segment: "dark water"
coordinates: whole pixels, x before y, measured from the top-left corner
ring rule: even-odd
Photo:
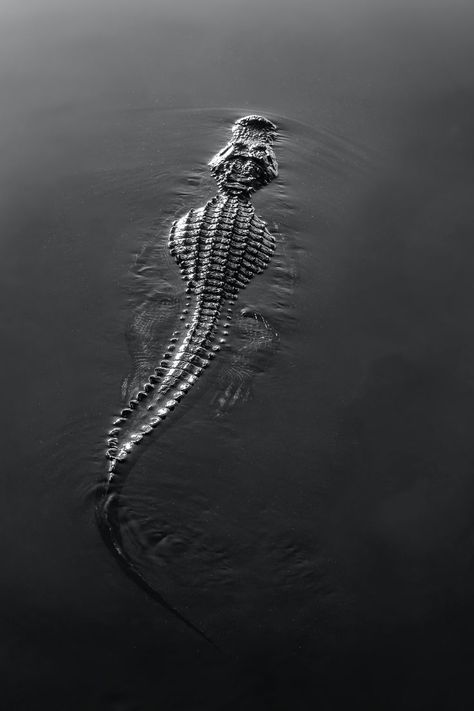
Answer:
[[[217,2],[142,2],[4,4],[0,12],[1,275],[3,407],[1,644],[2,708],[138,711],[370,709],[468,709],[473,705],[474,563],[474,330],[471,315],[474,298],[474,80],[472,40],[474,13],[468,2]],[[245,352],[246,334],[236,331],[230,349],[183,405],[180,417],[144,452],[125,488],[124,529],[128,546],[151,581],[188,617],[201,625],[226,653],[220,656],[125,579],[99,538],[94,519],[94,493],[103,468],[104,435],[126,389],[148,364],[181,303],[176,272],[163,247],[171,219],[213,195],[206,162],[224,142],[235,118],[259,111],[279,124],[280,179],[255,196],[255,206],[279,239],[273,266],[241,296],[242,305],[264,315],[276,337],[259,354]]]

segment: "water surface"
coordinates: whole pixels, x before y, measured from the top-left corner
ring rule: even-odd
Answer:
[[[472,46],[473,13],[467,3],[275,2],[143,2],[133,5],[36,2],[2,7],[0,72],[2,356],[5,389],[3,465],[1,478],[3,679],[5,704],[18,709],[190,709],[336,709],[356,705],[388,709],[464,709],[471,705],[472,561],[474,332],[472,328],[474,89]],[[179,417],[143,454],[125,487],[124,528],[127,544],[153,583],[191,619],[205,628],[227,654],[221,657],[137,590],[111,559],[96,530],[93,512],[94,492],[104,466],[104,434],[134,376],[149,363],[179,305],[178,275],[164,248],[170,221],[213,194],[206,163],[226,139],[234,119],[260,111],[279,125],[280,179],[255,195],[255,207],[278,237],[278,248],[271,268],[241,295],[242,305],[263,314],[278,337],[274,348],[241,362],[239,336],[184,403]],[[233,406],[222,406],[229,383],[237,394]]]

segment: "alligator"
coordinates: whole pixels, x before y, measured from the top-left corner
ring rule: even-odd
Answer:
[[[231,139],[208,163],[218,187],[217,193],[201,208],[191,210],[172,224],[168,244],[171,255],[175,259],[185,283],[185,306],[180,315],[181,327],[173,332],[161,360],[143,385],[114,420],[108,435],[106,455],[109,461],[107,475],[100,489],[96,509],[98,524],[105,541],[125,571],[151,596],[193,630],[214,644],[200,628],[188,620],[148,583],[136,564],[126,552],[122,539],[118,511],[121,488],[134,460],[148,438],[171,413],[199,379],[226,342],[239,292],[257,275],[262,273],[268,265],[275,248],[275,239],[268,230],[264,221],[257,216],[250,199],[252,194],[278,177],[278,165],[273,148],[277,127],[273,122],[259,115],[251,115],[238,119],[233,125]]]

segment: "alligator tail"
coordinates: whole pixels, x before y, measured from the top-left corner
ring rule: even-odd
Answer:
[[[147,581],[124,547],[119,520],[120,492],[120,480],[123,473],[120,469],[130,465],[113,460],[110,465],[107,481],[99,488],[96,501],[96,518],[98,527],[104,542],[116,559],[123,571],[151,598],[203,639],[221,653],[221,651],[214,641],[201,629],[187,618],[177,609],[157,590]]]
[[[209,303],[201,295],[189,295],[188,300],[193,312],[189,324],[174,332],[164,358],[143,387],[114,421],[114,426],[109,433],[107,456],[110,461],[106,480],[100,488],[96,505],[97,523],[104,541],[126,574],[155,601],[217,649],[217,645],[197,626],[191,622],[148,582],[126,550],[123,541],[120,524],[120,504],[122,487],[140,450],[148,439],[151,432],[167,418],[203,372],[221,346],[212,344],[220,328],[223,335],[228,323],[221,324],[221,297]],[[185,309],[182,317],[189,312]]]

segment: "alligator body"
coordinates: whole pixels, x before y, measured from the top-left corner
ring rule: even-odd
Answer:
[[[149,593],[191,627],[202,633],[169,604],[146,582],[134,563],[127,555],[122,544],[117,512],[119,494],[125,475],[144,440],[149,437],[179,404],[212,361],[226,341],[232,322],[234,305],[239,293],[254,276],[265,270],[274,250],[274,238],[268,231],[264,222],[256,215],[250,199],[251,194],[278,176],[278,168],[273,148],[277,126],[263,117],[253,115],[239,119],[233,126],[231,139],[222,150],[213,157],[209,164],[218,186],[217,194],[202,207],[191,211],[173,223],[169,237],[169,248],[180,269],[186,285],[186,303],[180,318],[181,326],[173,332],[162,358],[147,380],[114,421],[109,433],[107,454],[109,465],[105,484],[102,488],[97,508],[98,520],[104,537],[125,570]]]

